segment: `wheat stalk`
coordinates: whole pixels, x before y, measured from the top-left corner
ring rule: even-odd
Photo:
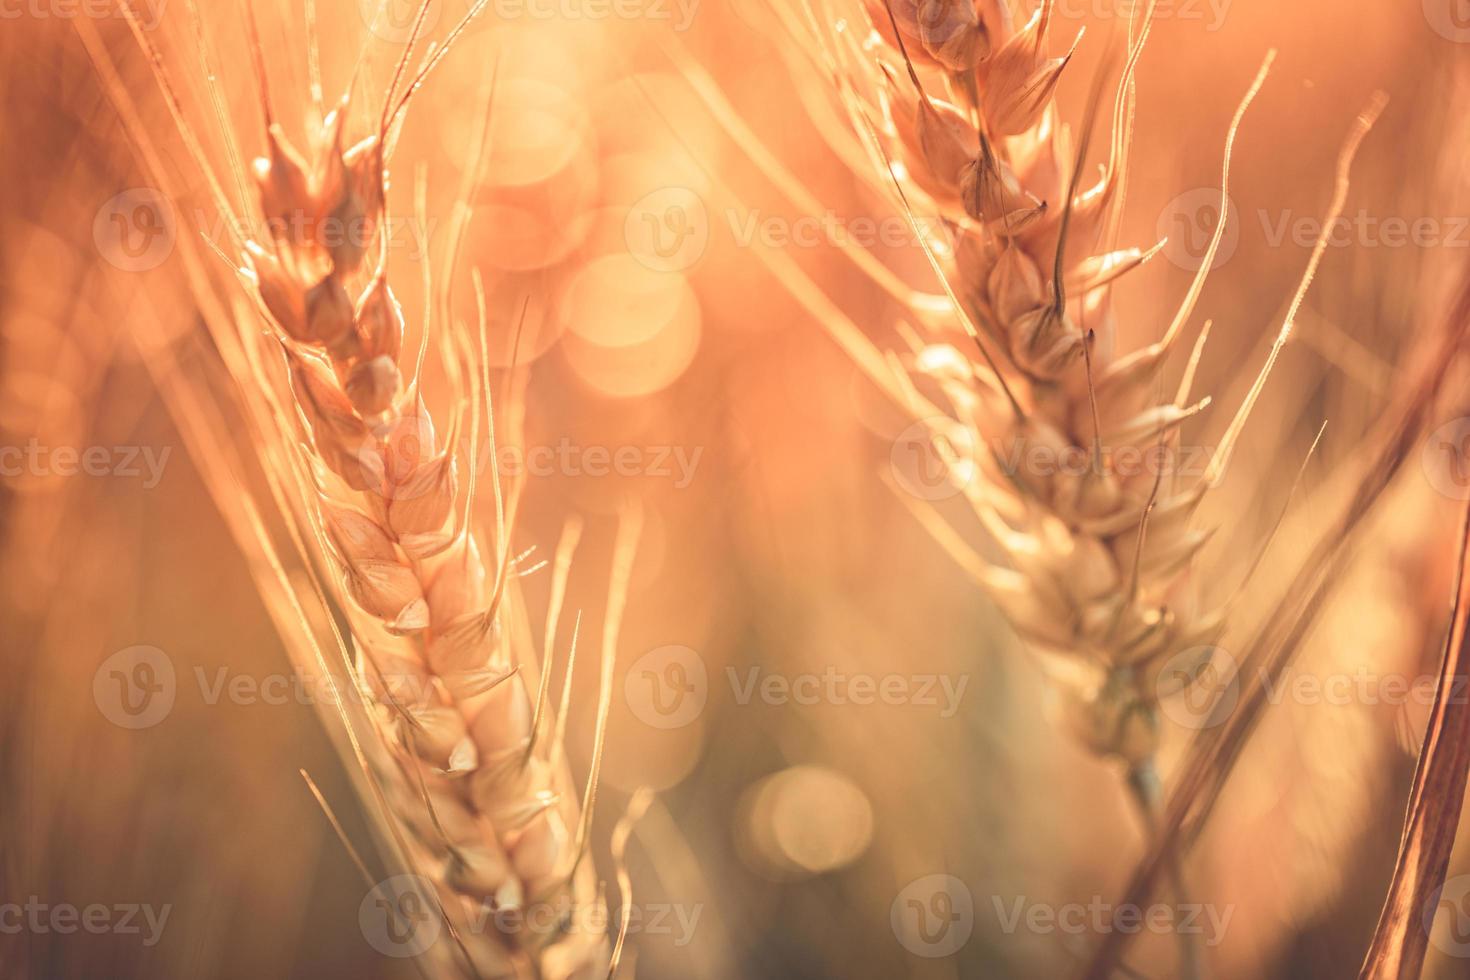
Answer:
[[[469,207],[461,203],[439,280],[438,320],[421,324],[422,342],[410,372],[404,354],[405,317],[389,283],[386,226],[389,161],[408,101],[484,3],[479,4],[409,73],[428,5],[422,9],[377,113],[356,112],[351,88],[331,112],[324,112],[313,58],[314,120],[306,151],[294,147],[276,120],[253,16],[247,21],[265,124],[263,151],[233,183],[254,182],[252,207],[265,222],[241,222],[218,179],[160,54],[125,6],[131,32],[151,66],[181,136],[235,238],[210,243],[242,287],[221,304],[199,254],[183,253],[192,287],[255,424],[256,453],[307,566],[324,569],[323,581],[290,581],[267,544],[266,570],[288,638],[335,633],[331,608],[345,616],[349,637],[332,636],[340,664],[319,643],[305,642],[297,655],[304,668],[345,678],[333,698],[391,861],[417,876],[382,896],[400,916],[406,888],[448,935],[421,952],[432,973],[481,977],[589,977],[609,970],[608,937],[585,924],[605,921],[605,907],[587,849],[611,689],[611,666],[636,536],[637,519],[621,521],[603,630],[596,743],[586,788],[578,794],[567,767],[562,720],[550,706],[551,658],[580,524],[569,520],[555,557],[543,663],[538,663],[516,581],[525,568],[509,546],[520,492],[493,472],[494,528],[485,536],[474,518],[476,480],[461,478],[462,458],[474,469],[480,442],[488,438],[493,460],[497,423],[491,392],[484,289],[477,273],[478,325],[450,322],[449,290]],[[78,30],[153,179],[182,201],[94,25],[79,19]],[[437,427],[420,380],[431,347],[449,379],[450,426]],[[232,165],[244,159],[215,91],[208,92]],[[202,63],[212,64],[198,9],[190,3]],[[559,705],[567,705],[577,638],[575,632]],[[467,201],[478,164],[466,165],[461,202]],[[488,126],[488,105],[476,141],[481,156]],[[303,602],[315,590],[323,603],[315,613]],[[264,241],[237,230],[264,226]],[[247,526],[262,523],[246,501]]]

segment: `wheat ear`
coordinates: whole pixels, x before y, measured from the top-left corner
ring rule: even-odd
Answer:
[[[483,289],[476,275],[479,324],[449,323],[448,272],[441,279],[440,322],[424,324],[414,372],[404,380],[405,317],[389,283],[385,226],[389,160],[407,102],[484,3],[480,3],[408,74],[423,12],[377,113],[355,120],[349,92],[329,114],[317,114],[305,153],[292,145],[272,115],[271,96],[253,18],[246,18],[264,118],[264,152],[235,183],[253,179],[260,224],[235,215],[157,51],[126,4],[123,10],[182,137],[235,238],[209,245],[228,262],[244,293],[221,306],[196,255],[185,252],[191,282],[258,431],[261,464],[308,566],[325,569],[324,594],[349,623],[348,637],[335,636],[349,690],[334,695],[390,860],[416,877],[383,897],[400,905],[408,887],[446,934],[421,952],[434,975],[557,978],[597,976],[608,968],[608,937],[586,923],[606,920],[593,864],[585,858],[610,693],[610,665],[636,537],[635,520],[620,529],[604,632],[596,755],[584,793],[575,791],[548,699],[550,663],[538,665],[516,583],[520,570],[509,545],[519,491],[492,480],[496,517],[492,545],[485,545],[473,515],[476,481],[459,475],[464,443],[472,476],[481,439],[495,440]],[[179,201],[155,147],[93,26],[77,28],[145,162],[162,188]],[[441,360],[452,390],[448,433],[436,427],[418,378],[431,346]],[[551,653],[578,525],[571,523],[556,557],[547,653]],[[284,604],[306,634],[325,629],[294,598]],[[217,97],[213,102],[231,162],[243,159]],[[359,697],[368,730],[361,738],[346,705]],[[189,3],[203,61],[210,63],[199,11]],[[313,651],[324,674],[333,672],[319,645]],[[270,232],[253,238],[237,230],[258,227]]]
[[[467,514],[474,489],[461,493],[453,446],[440,443],[421,397],[403,383],[399,359],[404,320],[383,269],[367,270],[362,251],[324,249],[310,242],[275,242],[274,254],[251,252],[262,301],[283,333],[297,404],[310,430],[318,459],[336,480],[321,480],[324,527],[363,634],[376,640],[360,651],[363,671],[379,700],[379,717],[402,772],[396,804],[436,872],[434,879],[445,902],[511,911],[571,894],[574,906],[599,903],[590,866],[581,863],[586,824],[563,774],[554,771],[537,731],[547,724],[544,677],[536,697],[507,644],[506,584],[516,572],[509,546],[507,511],[496,480],[497,555],[484,556]],[[384,144],[391,121],[386,108],[381,130],[348,150],[329,117],[318,160],[304,169],[274,129],[270,133],[270,156],[255,163],[263,210],[328,215],[375,224],[383,219]],[[598,966],[604,953],[600,937],[563,939],[557,930],[528,931],[517,941],[462,929],[461,945],[480,974],[498,976],[512,971],[523,958],[536,975],[570,975]],[[484,315],[481,311],[478,358],[468,358],[460,380],[473,404],[484,401],[485,430],[494,435],[489,378],[485,376]],[[479,426],[478,410],[471,413],[471,446]]]
[[[830,302],[812,288],[793,289],[880,387],[928,424],[932,444],[979,523],[1007,556],[1005,566],[984,560],[938,512],[906,498],[921,522],[995,600],[1030,649],[1038,653],[1068,705],[1069,726],[1094,753],[1124,762],[1128,786],[1151,832],[1162,799],[1154,762],[1160,743],[1159,701],[1198,681],[1227,622],[1229,603],[1210,605],[1194,586],[1197,558],[1212,532],[1194,525],[1200,502],[1222,476],[1322,257],[1323,242],[1314,250],[1275,343],[1199,479],[1182,481],[1163,464],[1180,442],[1181,426],[1210,406],[1190,395],[1209,325],[1201,330],[1178,387],[1163,391],[1162,370],[1183,340],[1224,233],[1231,154],[1245,111],[1265,80],[1273,56],[1269,54],[1226,133],[1217,227],[1184,299],[1151,346],[1116,357],[1113,285],[1164,247],[1117,249],[1118,217],[1126,192],[1136,67],[1148,37],[1155,4],[1111,39],[1073,147],[1052,96],[1072,54],[1051,54],[1052,0],[1017,21],[1004,0],[866,0],[873,33],[823,30],[816,7],[803,2],[804,24],[782,12],[788,30],[813,42],[879,178],[875,185],[900,203],[948,302],[946,309],[923,297],[910,305],[909,358],[877,358]],[[1094,184],[1083,181],[1088,152],[1111,70],[1118,68],[1106,162]],[[1383,103],[1378,96],[1360,118],[1343,154],[1329,225],[1343,207],[1348,163]],[[1198,951],[1182,936],[1180,976],[1199,976]],[[1123,451],[1157,464],[1125,470],[1114,464]],[[1176,861],[1172,885],[1183,902],[1184,880]]]
[[[1224,627],[1226,608],[1203,608],[1189,588],[1189,570],[1211,533],[1191,526],[1201,500],[1222,474],[1293,320],[1288,314],[1269,358],[1215,450],[1203,479],[1182,486],[1159,465],[1124,473],[1114,463],[1118,449],[1164,451],[1178,442],[1181,425],[1209,407],[1209,399],[1191,400],[1192,379],[1207,330],[1202,330],[1183,380],[1169,398],[1162,397],[1161,372],[1192,315],[1225,227],[1219,223],[1186,297],[1155,344],[1115,358],[1108,350],[1115,325],[1110,292],[1115,282],[1156,254],[1161,246],[1095,251],[1108,237],[1125,186],[1133,69],[1148,35],[1148,14],[1128,44],[1114,105],[1110,156],[1096,185],[1080,186],[1101,89],[1096,87],[1076,153],[1066,153],[1051,93],[1069,58],[1047,55],[1050,2],[1013,30],[1000,5],[939,2],[917,6],[899,1],[873,9],[873,25],[891,46],[880,49],[883,105],[864,100],[850,83],[844,92],[855,120],[905,209],[953,306],[941,319],[924,303],[913,319],[933,332],[918,337],[901,385],[886,371],[877,379],[912,408],[949,410],[929,422],[979,523],[1005,548],[1011,567],[991,566],[972,553],[941,521],[925,518],[995,598],[1030,647],[1049,655],[1077,704],[1073,717],[1082,739],[1098,753],[1145,766],[1157,749],[1157,699],[1204,667],[1193,663],[1176,678],[1159,675],[1171,655],[1211,642]],[[1245,110],[1267,77],[1269,55],[1235,115],[1226,139],[1219,214],[1225,215],[1230,156]],[[958,321],[977,356],[931,337]],[[1087,465],[1039,473],[1026,459],[1085,460]],[[1315,251],[1292,306],[1294,312],[1321,256]],[[932,206],[943,222],[920,222],[918,205]],[[1380,107],[1376,101],[1360,124],[1364,131]]]

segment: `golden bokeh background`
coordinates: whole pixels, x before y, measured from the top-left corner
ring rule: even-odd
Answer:
[[[1005,927],[1002,905],[1114,901],[1144,845],[1111,771],[1071,741],[1041,673],[988,602],[952,566],[891,488],[894,439],[909,421],[884,402],[757,253],[799,267],[882,347],[899,347],[898,310],[820,233],[809,243],[767,240],[814,226],[710,104],[710,89],[843,228],[896,214],[832,149],[826,136],[846,123],[819,68],[767,0],[566,1],[490,8],[412,102],[389,199],[403,227],[389,254],[416,348],[425,242],[439,255],[456,206],[472,208],[453,313],[472,321],[479,270],[495,365],[531,364],[524,443],[478,461],[530,472],[516,543],[549,554],[569,513],[588,522],[568,601],[597,629],[619,507],[638,498],[645,521],[619,653],[595,856],[608,878],[607,836],[629,793],[647,784],[660,792],[629,853],[637,903],[672,908],[667,928],[635,933],[630,973],[655,978],[1060,977],[1081,966],[1092,937]],[[204,697],[205,680],[290,676],[292,668],[240,551],[170,412],[159,372],[209,372],[198,314],[176,260],[124,269],[93,226],[119,194],[148,183],[60,3],[0,24],[0,385],[0,446],[139,447],[164,460],[159,478],[8,473],[0,479],[0,900],[171,906],[156,946],[129,935],[0,934],[0,974],[39,977],[410,977],[413,967],[374,952],[357,925],[365,885],[297,773],[309,770],[361,848],[372,840],[342,764],[311,703]],[[1232,177],[1239,240],[1207,289],[1201,312],[1216,324],[1198,387],[1234,407],[1253,378],[1311,250],[1272,229],[1325,210],[1336,151],[1354,115],[1376,88],[1391,98],[1359,161],[1347,214],[1437,220],[1443,239],[1423,248],[1354,240],[1329,254],[1224,487],[1207,504],[1206,588],[1228,596],[1271,528],[1322,420],[1328,430],[1268,561],[1252,575],[1236,615],[1252,623],[1323,528],[1323,508],[1344,496],[1362,438],[1434,331],[1470,245],[1462,167],[1468,46],[1444,35],[1451,2],[1181,1],[1164,5],[1139,72],[1136,146],[1123,241],[1146,246],[1177,221],[1180,195],[1216,186],[1228,120],[1267,48],[1280,50],[1273,76],[1241,129]],[[1339,977],[1357,970],[1391,870],[1424,707],[1286,702],[1271,707],[1192,856],[1198,899],[1231,912],[1212,976]],[[1304,675],[1432,674],[1447,615],[1457,503],[1436,490],[1415,458],[1355,550],[1347,578],[1296,661]],[[93,678],[109,655],[140,644],[163,650],[180,678],[174,709],[156,726],[128,731],[99,712]],[[408,7],[395,1],[372,32],[371,2],[319,0],[322,70],[330,92],[343,86],[365,41],[368,79],[386,81]],[[963,881],[973,902],[970,938],[949,956],[916,956],[893,914],[914,884],[939,873]],[[306,44],[297,0],[256,3],[281,121],[303,132]],[[258,150],[258,105],[237,1],[211,0],[201,8],[243,143]],[[1161,256],[1118,290],[1120,348],[1155,339],[1187,287],[1192,271]],[[96,20],[177,180],[201,201],[204,190],[123,22]],[[1059,93],[1064,118],[1077,125],[1113,5],[1063,2],[1054,44],[1088,29]],[[194,120],[211,119],[185,3],[157,1],[157,39]],[[831,677],[941,677],[958,703],[888,703],[819,685]],[[591,670],[580,678],[568,731],[573,769],[586,773],[597,699]],[[1143,976],[1167,976],[1172,948],[1163,936],[1142,936],[1128,959]],[[929,287],[923,254],[905,241],[873,250],[909,281]],[[769,678],[812,677],[814,696],[760,694]],[[1434,945],[1426,976],[1465,976],[1465,961]],[[486,106],[490,149],[480,174],[466,169]],[[659,702],[664,681],[698,692],[692,709]],[[434,0],[437,38],[469,5]],[[530,608],[545,608],[546,574],[523,580]],[[1229,417],[1205,417],[1191,438],[1208,446]],[[1177,725],[1166,740],[1165,772],[1190,733]]]

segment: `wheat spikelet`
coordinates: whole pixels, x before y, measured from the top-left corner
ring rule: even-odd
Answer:
[[[197,298],[254,424],[261,467],[309,566],[323,570],[322,582],[290,581],[268,546],[264,563],[288,634],[332,635],[345,688],[333,696],[391,863],[413,873],[381,896],[399,916],[409,895],[447,934],[418,951],[435,974],[483,977],[587,977],[608,971],[608,941],[596,923],[607,921],[595,870],[585,858],[610,696],[610,669],[636,533],[636,519],[621,522],[603,631],[597,737],[586,789],[579,795],[567,768],[562,722],[550,706],[550,661],[580,524],[569,521],[555,558],[543,664],[530,647],[530,625],[516,585],[523,560],[509,549],[520,488],[492,480],[496,519],[487,545],[474,516],[476,452],[487,438],[493,460],[497,421],[491,398],[484,288],[475,274],[479,327],[449,322],[446,282],[438,322],[421,324],[422,344],[410,374],[403,348],[406,317],[389,284],[386,222],[389,161],[405,107],[482,2],[408,75],[426,4],[376,114],[358,110],[350,90],[330,112],[316,114],[306,150],[295,148],[277,122],[253,17],[248,21],[265,126],[262,153],[233,182],[254,184],[255,222],[235,215],[158,52],[129,13],[133,36],[151,64],[184,142],[207,177],[213,204],[228,218],[233,240],[208,243],[226,259],[236,287],[222,303],[203,254],[183,254]],[[155,180],[182,203],[93,25],[80,21],[77,29]],[[448,428],[437,425],[419,381],[431,347],[450,381]],[[297,651],[302,667],[333,674],[326,642]],[[215,106],[232,163],[244,158],[216,100]],[[298,595],[316,589],[324,609],[307,609]],[[198,40],[209,63],[198,10],[190,5]],[[330,621],[333,608],[347,619],[347,638]],[[560,702],[564,713],[572,677],[569,663]],[[483,148],[489,118],[482,119],[477,143]]]

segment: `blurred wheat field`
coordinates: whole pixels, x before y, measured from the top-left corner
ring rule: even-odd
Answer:
[[[435,841],[449,815],[416,811],[420,795],[467,793],[453,766],[354,756],[349,735],[374,744],[378,702],[344,725],[328,695],[383,643],[432,643],[365,623],[330,542],[313,552],[311,493],[343,475],[304,465],[291,480],[271,467],[316,452],[284,377],[241,383],[242,351],[291,348],[246,289],[217,196],[250,210],[258,195],[247,161],[267,151],[248,22],[258,24],[263,72],[282,131],[303,148],[319,126],[310,89],[354,93],[349,120],[372,127],[423,9],[414,69],[477,7],[466,0],[132,4],[202,150],[195,154],[119,5],[45,0],[0,12],[0,99],[9,151],[0,158],[0,568],[0,656],[0,974],[18,977],[590,976],[606,972],[624,920],[620,975],[655,977],[1047,977],[1085,974],[1150,843],[1120,784],[1121,764],[1074,739],[1074,708],[1004,615],[926,529],[938,513],[988,562],[1006,551],[905,455],[915,422],[832,337],[840,315],[893,364],[908,364],[925,326],[851,253],[864,251],[914,291],[940,291],[888,177],[863,170],[865,141],[826,53],[879,58],[885,4],[628,0],[485,4],[412,96],[390,162],[382,256],[406,324],[400,360],[450,447],[464,446],[449,527],[476,525],[486,567],[513,569],[504,630],[536,749],[568,772],[537,805],[573,812],[558,847],[574,852],[585,802],[584,896],[532,901],[512,926],[466,896],[466,920],[514,950],[506,974],[468,967],[436,911],[380,901],[403,860],[367,786],[402,775],[406,834]],[[1216,223],[1222,152],[1232,117],[1268,48],[1279,53],[1233,147],[1228,232],[1184,344],[1163,375],[1172,392],[1202,320],[1214,323],[1193,384],[1214,401],[1178,435],[1180,449],[1214,450],[1265,359],[1319,234],[1344,136],[1376,90],[1389,101],[1358,153],[1340,224],[1225,476],[1194,518],[1213,533],[1186,574],[1189,588],[1233,603],[1215,655],[1238,664],[1364,481],[1381,429],[1455,337],[1470,225],[1463,175],[1467,34],[1451,0],[1359,4],[1160,1],[1136,71],[1132,167],[1117,240],[1162,251],[1116,283],[1111,358],[1154,342],[1187,292]],[[1332,564],[1336,576],[1202,824],[1185,828],[1189,894],[1151,893],[1164,925],[1134,929],[1113,976],[1184,977],[1175,942],[1186,914],[1208,977],[1341,977],[1361,968],[1387,895],[1457,592],[1469,408],[1458,356],[1393,479]],[[1053,57],[1086,28],[1055,89],[1058,123],[1075,145],[1097,77],[1147,4],[1048,3]],[[1243,689],[1210,678],[1159,705],[1157,768],[1167,791]],[[1467,975],[1462,906],[1470,875],[1462,844],[1412,926],[1427,943],[1424,977]],[[318,673],[301,651],[336,634],[357,659]],[[434,950],[403,956],[397,913],[430,925]],[[545,813],[509,828],[471,816],[510,855]],[[414,874],[453,879],[464,858],[433,849]],[[1035,3],[933,6],[1008,12],[1019,29]],[[1111,110],[1097,124],[1087,176],[1105,159]],[[909,83],[895,60],[887,112]],[[470,703],[436,682],[436,706]],[[591,948],[574,969],[554,953]]]

